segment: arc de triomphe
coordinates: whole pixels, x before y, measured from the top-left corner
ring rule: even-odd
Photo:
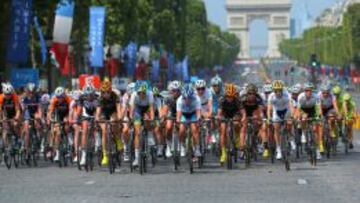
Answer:
[[[290,18],[291,0],[226,0],[227,20],[227,24],[229,31],[237,35],[240,40],[241,46],[241,50],[238,57],[242,59],[250,58],[249,35],[249,26],[253,19],[264,19],[268,25],[268,49],[265,56],[272,58],[277,58],[281,56],[279,49],[279,43],[284,39],[289,38],[290,34]]]

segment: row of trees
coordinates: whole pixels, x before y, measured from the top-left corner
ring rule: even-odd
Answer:
[[[122,0],[112,1],[90,0],[75,0],[75,6],[71,42],[74,47],[75,63],[78,68],[83,66],[81,58],[86,48],[88,40],[89,22],[89,6],[106,6],[106,24],[105,45],[119,44],[125,47],[130,41],[134,41],[140,44],[151,44],[158,51],[160,47],[175,54],[176,58],[181,59],[185,56],[189,56],[191,66],[196,68],[205,67],[211,67],[215,65],[228,65],[235,59],[239,50],[239,42],[236,36],[227,32],[221,31],[219,27],[208,22],[204,2],[201,0]],[[46,38],[51,38],[53,28],[56,6],[59,0],[49,1],[33,0],[33,7],[34,13],[38,16]],[[0,36],[0,66],[5,67],[6,43],[9,34],[10,14],[11,0],[3,0],[0,6],[0,21],[4,31]],[[32,64],[39,64],[35,62],[40,60],[40,51],[36,31],[32,28],[30,45],[32,56]]]
[[[312,27],[304,32],[301,38],[299,38],[284,40],[280,45],[280,49],[282,53],[292,59],[296,60],[302,64],[309,64],[311,54],[316,54],[319,60],[324,64],[344,66],[342,65],[348,65],[354,62],[358,65],[360,65],[360,13],[360,4],[353,4],[348,8],[347,12],[343,14],[343,21],[341,26],[335,27],[322,27],[324,26]]]

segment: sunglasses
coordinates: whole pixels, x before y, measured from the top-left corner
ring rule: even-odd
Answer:
[[[206,89],[204,88],[197,88],[198,91],[204,91]]]
[[[254,92],[249,92],[248,95],[256,95],[256,93]]]
[[[306,89],[305,92],[311,92],[313,90],[309,89]]]

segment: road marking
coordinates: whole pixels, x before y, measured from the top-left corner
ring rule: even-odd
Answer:
[[[96,182],[94,181],[88,181],[84,183],[87,185],[92,185]]]
[[[297,182],[297,184],[302,185],[307,185],[307,181],[304,179],[298,179]]]

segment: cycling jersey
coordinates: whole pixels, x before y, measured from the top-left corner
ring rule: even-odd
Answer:
[[[214,92],[216,91],[213,90],[213,88],[211,89],[212,97],[213,110],[213,114],[215,114],[216,115],[218,111],[219,106],[219,102],[222,96],[223,98],[224,94],[224,93],[222,89],[220,91],[218,94]]]
[[[141,117],[146,113],[149,111],[149,107],[154,104],[154,97],[152,92],[151,91],[147,91],[145,96],[144,99],[141,99],[137,92],[135,92],[131,95],[130,102],[130,106],[134,108],[135,112],[135,117]]]
[[[172,117],[176,117],[176,111],[177,107],[176,102],[177,104],[177,99],[176,99],[172,96],[170,96],[166,98],[165,97],[164,104],[165,105],[169,108],[169,114],[168,116]]]
[[[194,121],[196,118],[196,112],[197,110],[201,110],[201,101],[199,96],[196,96],[192,98],[187,101],[181,96],[180,96],[176,104],[176,110],[182,113],[182,117],[181,120],[189,120]]]
[[[16,106],[20,105],[19,103],[19,99],[16,93],[13,93],[10,98],[5,98],[7,97],[3,94],[0,95],[0,104],[2,108],[2,110],[5,114],[6,118],[10,119],[15,117],[16,113]]]
[[[157,119],[160,115],[160,110],[163,105],[163,101],[161,97],[154,97],[154,110],[155,116]]]
[[[99,101],[97,97],[94,94],[94,97],[96,97],[91,100],[84,95],[81,95],[79,99],[78,104],[78,105],[82,108],[78,110],[82,110],[82,117],[90,117],[95,116],[96,109],[99,105]]]
[[[56,118],[60,119],[58,120],[63,120],[65,117],[69,115],[70,105],[71,101],[72,101],[71,97],[67,96],[65,96],[63,100],[63,101],[59,102],[61,101],[56,97],[53,97],[51,100],[50,104],[49,109],[51,112],[55,113]]]
[[[290,117],[290,111],[289,107],[290,101],[290,97],[287,91],[283,90],[281,96],[277,96],[275,92],[271,93],[269,96],[268,100],[268,104],[271,104],[272,106],[272,120],[274,121],[278,121],[283,120]]]
[[[347,102],[344,101],[345,105],[347,105],[347,114],[345,116],[348,118],[353,118],[354,114],[354,111],[356,104],[353,100],[351,100]]]
[[[37,94],[36,94],[31,97],[26,97],[28,96],[23,97],[21,103],[23,110],[23,115],[25,120],[32,118],[33,119],[36,112],[37,112],[40,105],[40,96]]]
[[[319,99],[315,93],[311,93],[313,94],[308,98],[306,97],[306,93],[304,92],[299,95],[298,100],[299,108],[305,113],[309,115],[309,117],[315,117],[317,114],[318,113],[316,108],[319,104]]]
[[[196,94],[199,96],[201,103],[202,108],[201,106],[201,108],[202,114],[207,113],[209,111],[208,106],[207,106],[210,101],[212,101],[212,95],[210,90],[209,89],[205,89],[205,90],[202,95]]]
[[[298,101],[298,97],[294,98],[295,97],[291,96],[291,100],[290,101],[292,105],[294,108],[298,108],[299,106]]]
[[[259,107],[263,105],[263,102],[261,96],[258,94],[256,94],[256,97],[254,101],[250,101],[247,94],[246,94],[241,97],[241,102],[246,111],[247,117],[251,117],[252,116],[254,111],[258,109]]]
[[[99,106],[101,109],[102,116],[104,116],[106,120],[109,120],[111,116],[115,113],[116,113],[117,109],[117,104],[121,103],[119,97],[115,94],[117,93],[111,92],[109,98],[106,98],[102,95],[100,96],[99,101]]]
[[[243,107],[239,97],[236,97],[232,100],[234,101],[229,102],[225,97],[222,97],[219,102],[219,109],[223,110],[222,111],[222,114],[224,118],[232,118],[237,115],[239,115],[241,110]]]

